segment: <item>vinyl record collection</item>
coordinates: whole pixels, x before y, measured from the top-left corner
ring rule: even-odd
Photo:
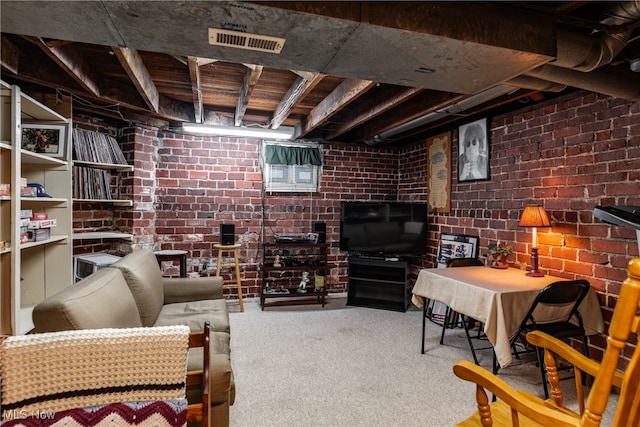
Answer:
[[[73,157],[75,162],[86,162],[104,164],[126,165],[127,161],[115,138],[105,134],[76,128],[73,132]],[[79,199],[89,199],[112,200],[111,176],[105,169],[94,167],[73,166],[72,172],[73,186],[73,197]]]

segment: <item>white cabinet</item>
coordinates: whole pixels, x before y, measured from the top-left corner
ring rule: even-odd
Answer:
[[[72,246],[71,241],[72,225],[71,171],[69,154],[71,121],[23,93],[19,87],[0,82],[1,99],[0,128],[0,183],[11,185],[10,196],[0,199],[0,241],[4,242],[5,248],[0,253],[0,333],[15,335],[23,334],[32,329],[31,311],[36,304],[73,284],[72,265]],[[22,147],[22,131],[28,128],[34,129],[35,125],[58,129],[60,149],[57,154],[32,152],[30,146]],[[21,212],[26,210],[46,213],[48,218],[56,220],[56,226],[51,229],[50,236],[41,240],[21,243]],[[49,197],[21,197],[21,180],[43,185]]]

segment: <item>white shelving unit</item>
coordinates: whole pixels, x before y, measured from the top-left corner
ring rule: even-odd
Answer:
[[[31,313],[36,304],[73,284],[71,235],[72,225],[71,172],[69,154],[71,121],[23,93],[20,88],[0,81],[0,124],[0,183],[11,183],[11,196],[0,199],[0,240],[5,243],[5,248],[0,251],[0,333],[11,335],[25,334],[33,328]],[[21,148],[22,124],[27,122],[63,126],[65,152],[61,158],[29,151]],[[55,219],[57,224],[51,231],[51,236],[48,240],[20,243],[20,212],[27,209],[37,212],[47,212],[49,219]],[[20,197],[21,178],[26,178],[28,183],[41,183],[52,197]]]

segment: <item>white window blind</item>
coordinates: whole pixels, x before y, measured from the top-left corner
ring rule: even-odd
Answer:
[[[275,192],[317,192],[321,168],[321,154],[317,144],[285,144],[265,141],[263,145],[263,178],[266,191]]]

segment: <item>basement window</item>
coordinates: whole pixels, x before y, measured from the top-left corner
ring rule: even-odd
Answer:
[[[266,141],[263,144],[263,181],[265,185],[265,190],[271,192],[317,192],[322,162],[321,152],[317,144],[303,143],[278,143]]]

